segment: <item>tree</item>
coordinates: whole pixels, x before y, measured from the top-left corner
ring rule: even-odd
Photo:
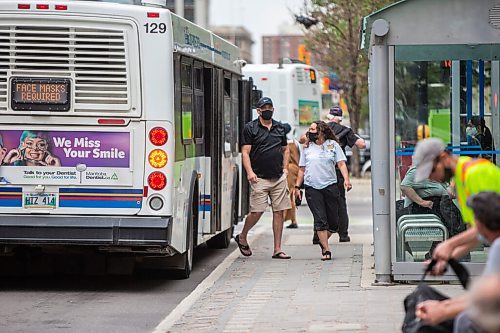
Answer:
[[[311,0],[311,4],[305,9],[309,17],[316,19],[319,23],[311,27],[306,35],[306,45],[314,57],[320,61],[321,65],[334,70],[338,75],[343,87],[345,99],[348,107],[351,126],[356,134],[359,128],[360,116],[363,97],[367,95],[368,60],[364,51],[359,48],[360,42],[360,31],[363,17],[395,1],[389,0]],[[359,162],[359,151],[353,146],[353,152],[351,170],[355,177],[359,177],[360,173]]]

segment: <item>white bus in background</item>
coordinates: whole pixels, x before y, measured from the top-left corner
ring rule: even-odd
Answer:
[[[145,6],[91,1],[57,1],[5,0],[0,3],[0,102],[0,255],[13,255],[17,248],[41,250],[78,250],[108,254],[106,260],[115,252],[156,268],[174,269],[187,278],[192,270],[193,247],[205,242],[211,247],[222,248],[228,246],[245,195],[240,196],[239,175],[239,131],[251,112],[251,83],[242,79],[240,49],[210,32],[156,5],[158,0],[142,0]]]
[[[262,90],[263,96],[270,97],[273,101],[275,110],[273,118],[280,121],[288,123],[292,126],[293,131],[296,131],[299,125],[307,126],[313,121],[320,119],[320,112],[322,107],[321,100],[321,88],[316,69],[314,67],[301,63],[284,63],[282,64],[248,64],[243,69],[243,74],[248,78],[252,78],[258,90]],[[254,109],[254,117],[257,117],[256,111]]]

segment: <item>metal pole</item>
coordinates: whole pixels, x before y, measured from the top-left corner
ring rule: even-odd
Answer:
[[[179,16],[184,17],[184,0],[175,0],[175,13]]]
[[[491,61],[491,105],[492,125],[491,130],[493,138],[495,145],[495,150],[500,150],[500,115],[499,113],[500,109],[499,105],[500,79],[500,65],[498,60]],[[496,162],[497,166],[500,166],[500,155],[497,155]]]
[[[371,95],[370,102],[371,140],[372,178],[372,199],[373,221],[374,249],[376,283],[391,283],[391,256],[390,211],[390,139],[387,127],[394,123],[394,119],[389,119],[389,54],[387,45],[372,45],[371,50],[369,95]]]
[[[209,0],[195,0],[194,3],[194,17],[195,23],[205,28],[208,28],[208,16]]]
[[[453,60],[451,69],[452,73],[452,97],[451,104],[452,108],[451,112],[452,134],[452,146],[456,147],[460,147],[461,142],[460,133],[460,85],[460,60]],[[456,149],[459,151],[459,148]]]

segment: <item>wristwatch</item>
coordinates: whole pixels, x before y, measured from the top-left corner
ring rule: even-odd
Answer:
[[[300,189],[300,186],[295,185],[294,187],[298,189]]]

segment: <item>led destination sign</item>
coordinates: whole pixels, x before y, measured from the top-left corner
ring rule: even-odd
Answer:
[[[57,111],[65,111],[69,110],[70,104],[70,81],[66,79],[36,78],[14,78],[11,82],[11,93],[12,109],[17,110]]]

